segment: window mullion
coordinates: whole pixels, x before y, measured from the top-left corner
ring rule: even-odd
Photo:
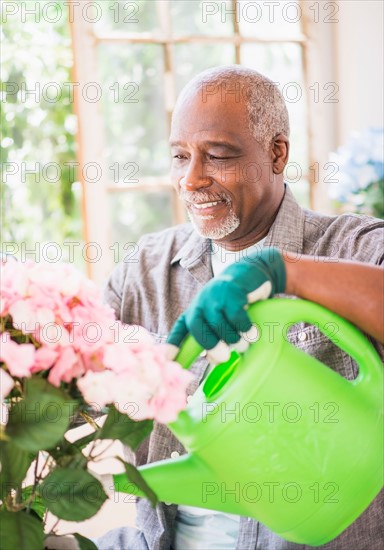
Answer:
[[[78,149],[77,156],[79,164],[78,176],[82,186],[83,218],[84,235],[86,243],[94,243],[94,247],[101,252],[100,260],[95,262],[90,259],[86,262],[88,276],[99,282],[104,280],[110,268],[107,254],[109,246],[108,238],[110,223],[107,205],[107,193],[105,183],[106,168],[101,161],[104,149],[103,124],[100,101],[89,101],[85,92],[90,83],[94,83],[97,72],[96,44],[94,40],[91,25],[81,17],[74,17],[70,24],[74,54],[74,68],[73,72],[75,82],[74,91],[75,108],[78,118],[78,128],[77,137]],[[99,176],[97,180],[93,178],[98,172]]]
[[[234,36],[238,39],[235,43],[235,63],[240,65],[241,61],[241,37],[239,23],[237,18],[237,14],[238,0],[232,0],[232,19],[234,34]]]
[[[175,75],[174,56],[172,38],[171,4],[170,0],[157,0],[156,4],[161,24],[162,32],[164,36],[163,52],[164,62],[164,71],[165,79],[164,83],[165,89],[165,107],[167,114],[168,129],[170,133],[171,127],[172,113],[175,105],[176,89]],[[185,215],[185,211],[181,203],[178,199],[174,190],[172,193],[172,205],[173,223],[182,223],[186,221]],[[172,189],[170,184],[165,187]]]

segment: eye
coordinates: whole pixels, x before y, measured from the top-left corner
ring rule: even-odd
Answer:
[[[174,157],[172,158],[179,160],[186,159],[186,156],[181,154],[177,154],[172,156]]]
[[[221,157],[208,154],[208,159],[211,160],[228,160],[229,157]]]

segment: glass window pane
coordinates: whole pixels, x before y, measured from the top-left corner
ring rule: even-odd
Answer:
[[[174,36],[187,35],[205,35],[228,36],[233,33],[233,16],[230,12],[232,9],[232,1],[216,1],[212,2],[192,0],[172,0],[171,5],[172,31]]]
[[[291,143],[290,154],[290,162],[298,164],[303,175],[308,172],[308,147],[306,89],[305,91],[301,55],[301,47],[293,43],[264,45],[260,44],[246,44],[242,46],[241,53],[242,64],[258,71],[276,82],[285,99],[289,114],[291,131],[290,138]]]
[[[94,29],[96,34],[117,33],[137,33],[150,32],[157,33],[160,29],[160,24],[154,0],[139,0],[133,1],[99,0],[93,3],[98,5],[94,9],[94,16],[90,7],[84,14],[87,20],[95,20],[95,25]],[[83,6],[83,13],[85,9]]]
[[[218,65],[231,64],[235,62],[235,50],[233,45],[229,44],[181,44],[175,45],[174,50],[175,75],[176,81],[176,90],[178,94],[183,86],[197,74],[204,70]]]
[[[279,0],[279,2],[255,1],[241,0],[237,2],[237,9],[240,32],[243,36],[248,37],[268,38],[269,39],[287,37],[292,38],[299,35],[301,31],[302,11],[299,1],[285,0]]]
[[[1,229],[1,244],[3,250],[14,254],[22,260],[29,259],[37,261],[73,261],[81,268],[86,268],[82,254],[81,184],[77,181],[75,136],[77,129],[77,120],[74,112],[72,88],[68,85],[71,79],[72,56],[67,7],[44,2],[31,5],[33,11],[22,16],[20,10],[9,12],[2,25],[2,108],[0,114],[0,125],[2,132],[0,155],[4,167],[0,198],[2,204]]]
[[[115,192],[110,194],[109,201],[110,217],[112,225],[111,232],[113,247],[115,254],[115,262],[119,261],[128,253],[132,252],[138,240],[143,234],[163,229],[172,225],[172,191],[163,190],[165,191],[141,192]]]
[[[141,45],[137,44],[100,44],[98,49],[99,63],[99,71],[103,93],[102,107],[105,130],[105,159],[109,167],[118,165],[123,171],[125,163],[137,163],[138,173],[134,176],[139,179],[146,176],[159,176],[167,174],[169,169],[168,128],[164,97],[164,78],[162,56],[162,47],[150,44]],[[109,172],[111,179],[116,172],[111,168]]]

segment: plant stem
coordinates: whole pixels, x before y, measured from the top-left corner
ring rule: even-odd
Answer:
[[[79,411],[80,416],[82,416],[86,421],[88,423],[96,430],[100,429],[99,428],[99,427],[92,417],[83,411]]]
[[[33,500],[37,486],[38,483],[37,478],[38,478],[37,474],[39,458],[39,451],[36,456],[36,458],[34,470],[34,480],[31,497],[30,496],[29,502],[27,508],[27,512],[29,513]]]
[[[50,458],[51,458],[49,454],[48,453],[42,468],[36,479],[35,478],[36,486],[39,483],[42,478],[42,477],[44,470],[48,463]]]
[[[57,519],[57,520],[53,526],[52,527],[49,533],[50,534],[57,534],[54,532],[54,528],[55,530],[60,521],[60,519]]]
[[[90,415],[89,415],[83,411],[79,411],[79,414],[93,427],[95,431],[95,432],[94,436],[100,428]],[[97,442],[97,439],[94,439],[89,454],[89,456],[91,456]]]

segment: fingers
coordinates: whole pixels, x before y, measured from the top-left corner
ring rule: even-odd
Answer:
[[[245,338],[243,337],[241,337],[239,341],[235,344],[231,348],[239,353],[243,353],[248,349],[249,345],[249,344]]]
[[[248,349],[249,345],[255,342],[259,339],[259,332],[256,326],[252,326],[248,331],[241,333],[241,339],[236,343],[231,348],[240,353],[244,353]]]
[[[229,360],[232,349],[240,353],[244,353],[248,349],[249,345],[255,342],[259,339],[259,333],[257,327],[251,324],[251,328],[245,332],[239,332],[240,336],[239,340],[235,343],[229,346],[222,340],[212,349],[209,350],[207,354],[207,359],[211,365],[219,364],[225,362]]]
[[[245,308],[248,300],[261,299],[267,298],[273,289],[269,280],[247,296],[242,288],[231,285],[215,285],[215,293],[210,292],[211,299],[207,300],[202,292],[198,298],[176,321],[167,339],[167,354],[173,359],[186,336],[190,333],[203,348],[210,351],[210,356],[214,362],[222,362],[228,359],[229,354],[228,345],[224,348],[220,345],[216,350],[212,352],[220,342],[231,345],[238,344],[242,334],[250,330],[252,325]],[[240,344],[239,350],[245,348],[245,344]]]
[[[195,308],[192,313],[189,309],[177,319],[171,330],[166,342],[168,347],[167,353],[171,356],[173,355],[175,349],[179,348],[187,335],[191,334],[195,339],[203,348],[208,350],[214,348],[218,343],[220,339],[220,335],[217,329],[218,326],[216,322],[212,322],[204,317],[204,311],[200,308]]]
[[[248,303],[251,304],[260,300],[267,299],[271,295],[272,291],[272,285],[270,281],[267,281],[254,290],[247,295]]]
[[[179,347],[184,339],[187,335],[189,331],[186,323],[185,314],[183,313],[175,322],[167,339],[167,344],[170,344],[174,346]]]
[[[250,344],[256,342],[259,338],[259,332],[256,326],[252,325],[250,329],[242,335],[245,340]]]
[[[189,330],[195,339],[204,349],[209,350],[213,349],[219,342],[220,336],[217,323],[203,317],[203,315],[199,315],[199,316],[193,319],[189,326]]]
[[[167,343],[165,343],[161,345],[163,345],[165,349],[165,354],[167,359],[171,361],[173,361],[176,357],[179,351],[179,347],[175,345]]]
[[[245,333],[251,329],[252,325],[252,324],[246,310],[242,307],[238,309],[238,310],[232,318],[232,323],[234,326],[239,336],[241,336],[241,333]]]
[[[187,334],[189,332],[201,346],[208,350],[207,357],[208,362],[212,365],[220,364],[229,360],[232,348],[240,353],[245,352],[251,342],[256,340],[258,336],[258,331],[251,323],[248,316],[242,307],[237,312],[237,316],[230,322],[225,318],[224,312],[220,312],[220,316],[216,311],[214,316],[215,322],[214,324],[211,319],[206,319],[200,310],[198,315],[196,311],[189,324],[184,314],[177,320],[169,336],[165,345],[167,350],[167,356],[171,361],[175,358],[179,350],[179,347]]]
[[[247,332],[252,326],[251,322],[243,306],[232,308],[227,312],[223,305],[219,308],[215,307],[208,308],[196,307],[192,311],[188,310],[177,319],[167,339],[169,357],[173,359],[177,352],[177,349],[181,344],[189,332],[201,346],[207,350],[212,350],[221,340],[227,344],[234,344],[239,341],[241,333]]]
[[[236,307],[232,306],[228,308],[225,305],[215,306],[201,310],[200,320],[201,341],[193,330],[193,323],[191,323],[190,328],[192,334],[206,350],[210,350],[217,345],[220,340],[228,344],[234,344],[239,341],[241,332],[245,332],[250,329],[251,323],[247,314],[242,305]]]
[[[207,354],[207,358],[208,362],[212,365],[223,363],[229,360],[231,352],[229,346],[222,341],[219,341],[215,347],[209,350]]]

